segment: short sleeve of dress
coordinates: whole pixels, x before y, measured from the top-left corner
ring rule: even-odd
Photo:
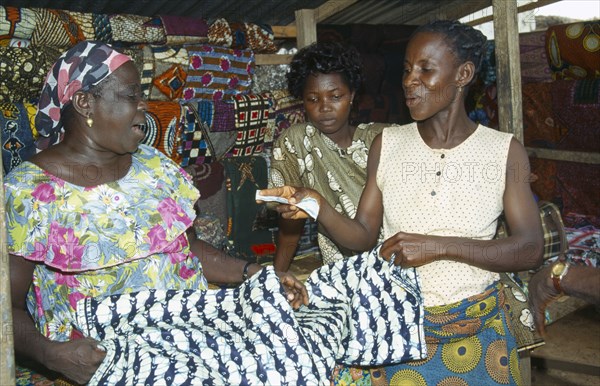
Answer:
[[[6,176],[4,185],[5,193],[5,208],[7,231],[7,240],[9,253],[22,255],[26,253],[29,254],[35,250],[35,242],[31,240],[30,234],[32,229],[36,229],[37,220],[43,215],[44,208],[36,202],[35,195],[38,199],[47,201],[51,199],[53,193],[43,181],[45,179],[43,174],[30,163],[25,163],[14,169]],[[38,186],[38,190],[33,188]]]

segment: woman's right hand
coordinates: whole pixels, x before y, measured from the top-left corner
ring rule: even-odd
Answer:
[[[45,365],[50,369],[58,372],[73,381],[79,384],[84,384],[88,383],[106,356],[106,352],[98,347],[98,341],[90,338],[82,338],[64,342],[53,342],[49,348],[53,350],[45,355]]]
[[[260,190],[260,194],[264,196],[276,196],[284,198],[288,200],[289,204],[278,203],[273,207],[284,219],[305,219],[310,217],[306,212],[294,205],[303,199],[309,197],[316,199],[321,208],[324,198],[316,191],[312,189],[303,187],[282,186],[280,187]],[[263,201],[258,200],[257,203],[263,203]]]

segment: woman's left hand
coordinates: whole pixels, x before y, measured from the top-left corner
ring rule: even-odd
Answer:
[[[435,240],[436,236],[430,236],[411,233],[399,232],[385,240],[380,250],[380,254],[385,260],[389,261],[393,258],[393,263],[398,266],[405,268],[422,266],[435,260],[438,253],[439,245]]]
[[[299,281],[296,277],[289,273],[285,272],[276,271],[281,283],[284,288],[289,302],[294,309],[298,309],[302,305],[308,305],[308,294],[306,288],[303,283]]]

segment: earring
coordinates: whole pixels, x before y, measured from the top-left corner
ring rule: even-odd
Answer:
[[[460,85],[458,87],[458,92],[461,93],[462,93],[463,89],[463,87],[464,86]]]
[[[92,128],[93,124],[93,120],[89,114],[86,120],[86,122],[89,128]]]

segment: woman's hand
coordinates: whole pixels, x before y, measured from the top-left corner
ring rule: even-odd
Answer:
[[[310,217],[306,212],[294,205],[295,204],[306,198],[311,197],[315,199],[321,208],[324,199],[318,192],[310,188],[286,186],[276,188],[264,189],[260,190],[260,194],[264,196],[278,196],[288,200],[289,204],[276,203],[273,207],[284,219],[305,219]],[[263,201],[258,200],[257,203],[263,203]]]
[[[48,348],[53,351],[46,354],[44,364],[50,369],[58,372],[73,381],[79,384],[84,384],[88,383],[106,356],[106,352],[98,347],[98,342],[90,338],[82,338],[64,342],[55,342]]]
[[[555,289],[550,277],[552,265],[548,265],[548,266],[539,271],[530,278],[528,285],[528,296],[532,314],[537,331],[543,336],[545,335],[545,311],[547,306],[552,302],[560,297],[560,293]]]
[[[298,309],[302,305],[308,305],[308,294],[306,288],[303,283],[299,281],[296,277],[291,274],[287,272],[282,272],[276,271],[277,276],[279,277],[280,281],[283,286],[287,296],[287,299],[294,309]]]
[[[393,258],[393,263],[398,266],[402,266],[403,268],[416,267],[424,265],[434,261],[439,254],[440,245],[437,241],[438,237],[411,233],[399,232],[384,241],[379,254],[388,261]]]

